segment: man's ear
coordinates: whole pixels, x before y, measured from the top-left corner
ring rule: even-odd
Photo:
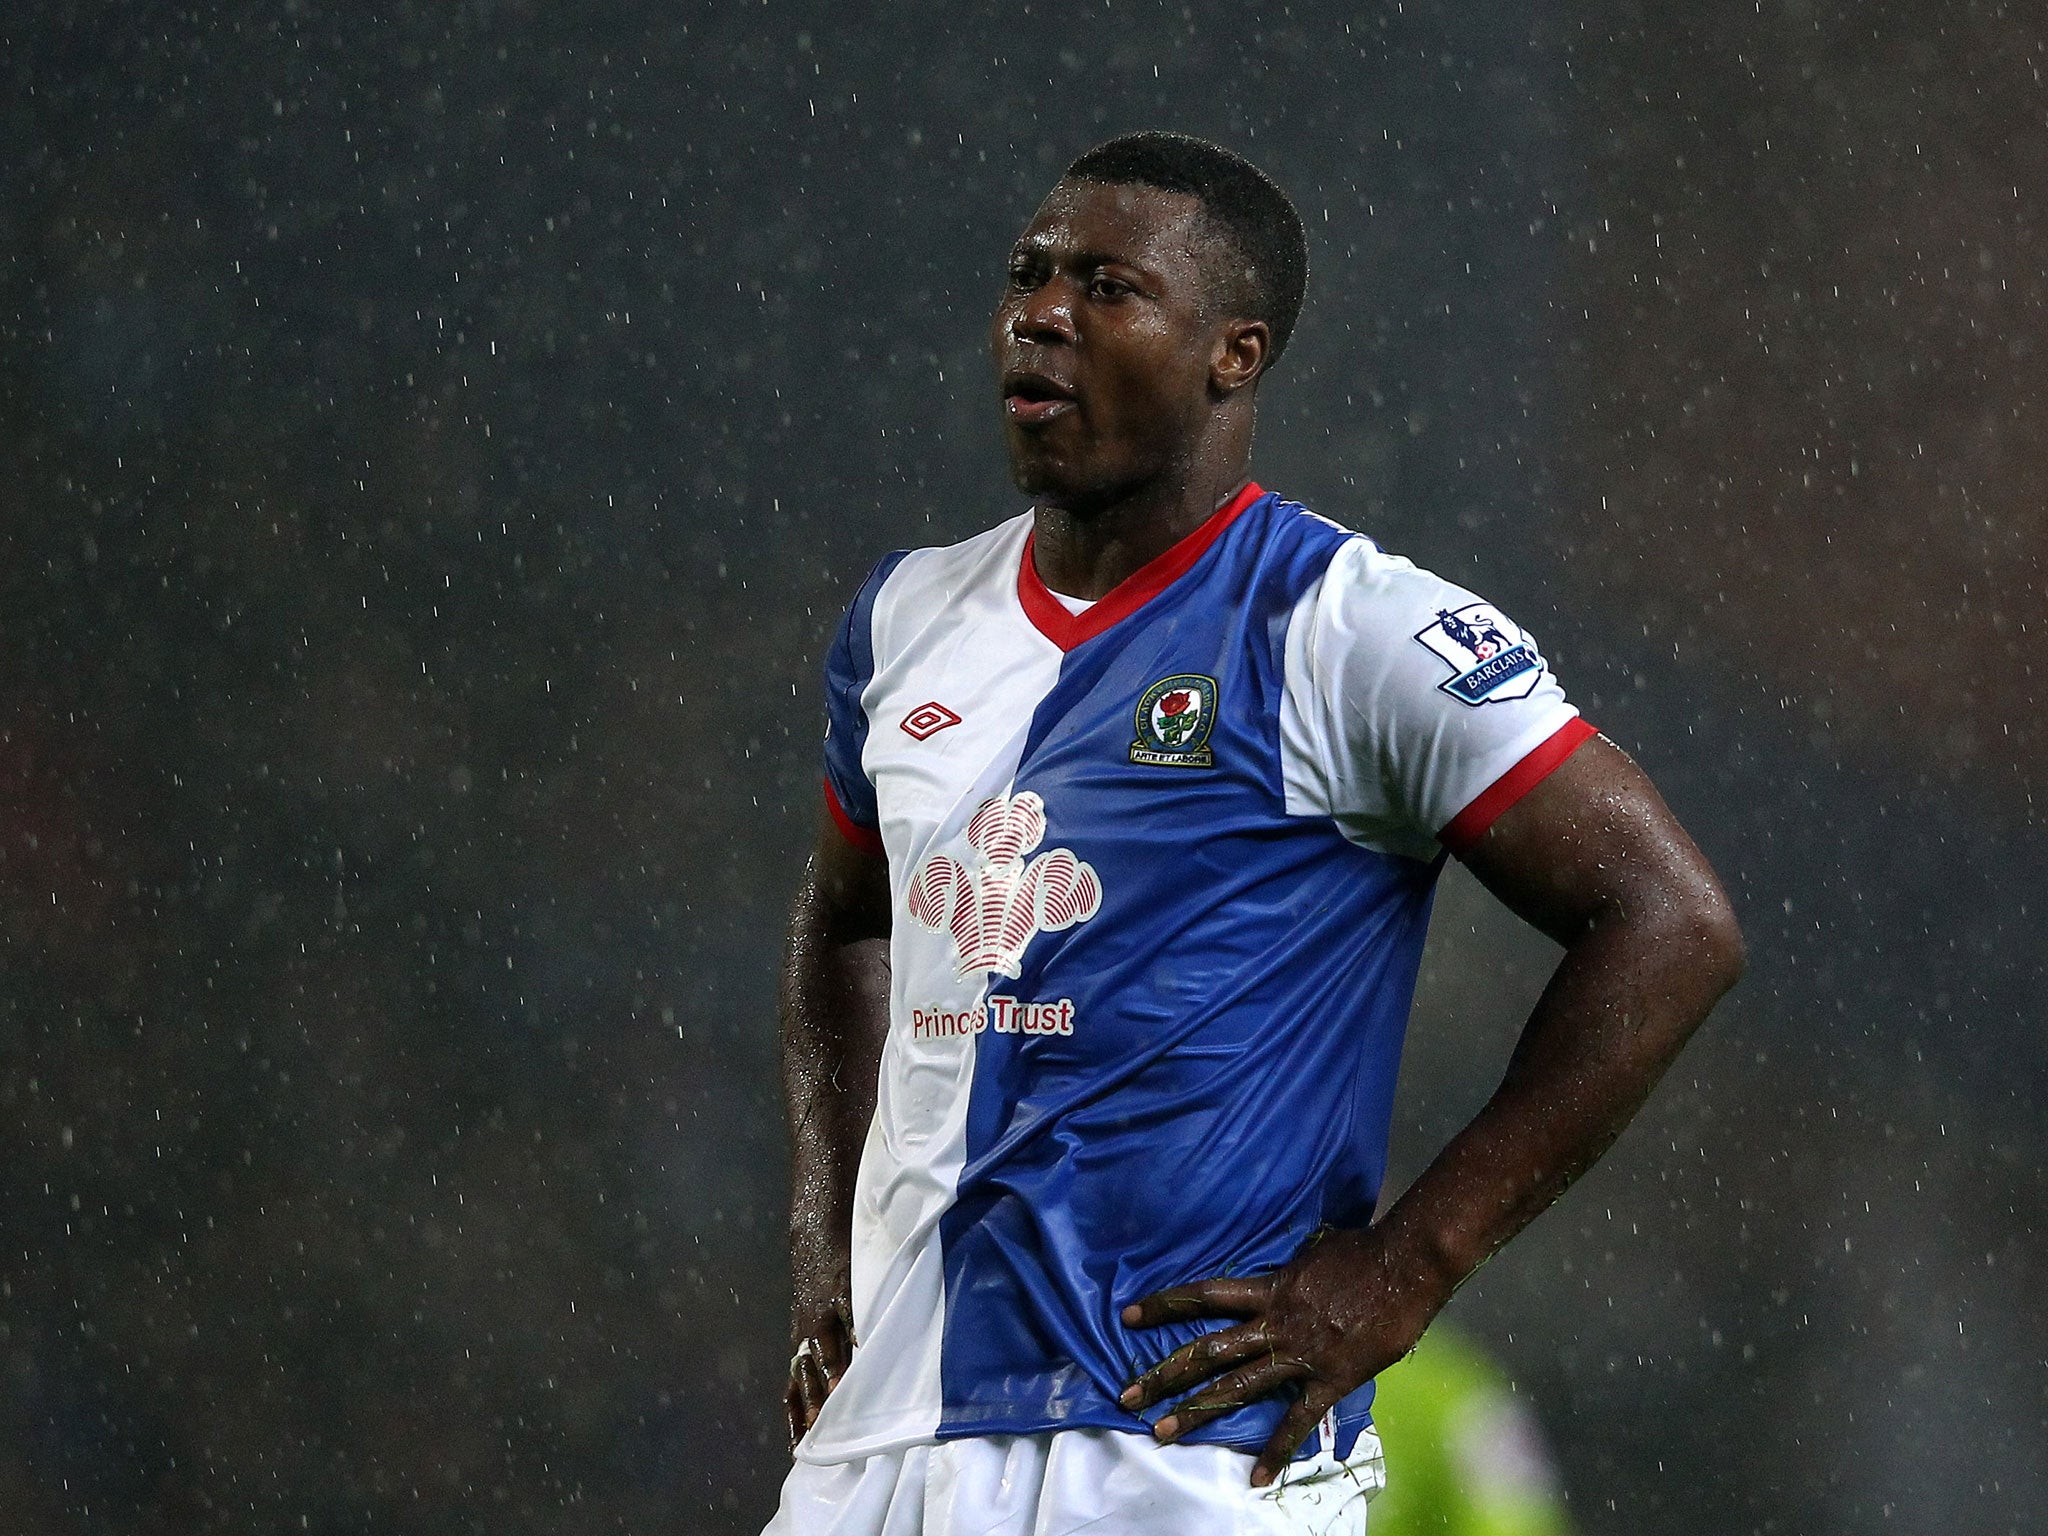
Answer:
[[[1233,320],[1225,323],[1218,334],[1212,352],[1209,384],[1220,400],[1256,382],[1271,359],[1272,351],[1271,332],[1266,322],[1259,320]]]

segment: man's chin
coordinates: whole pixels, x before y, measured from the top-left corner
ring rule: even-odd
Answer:
[[[1011,457],[1011,475],[1013,484],[1022,493],[1035,499],[1057,498],[1070,486],[1070,477],[1062,472],[1062,467],[1034,455],[1013,453]]]
[[[1087,517],[1106,501],[1103,487],[1095,480],[1075,472],[1072,466],[1042,457],[1012,452],[1011,458],[1012,480],[1017,489],[1043,507],[1060,509],[1078,517]]]

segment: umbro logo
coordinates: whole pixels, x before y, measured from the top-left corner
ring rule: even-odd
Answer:
[[[936,701],[929,701],[916,707],[900,721],[902,730],[915,739],[921,741],[961,721],[962,717]]]

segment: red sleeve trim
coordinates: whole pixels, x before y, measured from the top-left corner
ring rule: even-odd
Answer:
[[[864,827],[852,820],[827,778],[823,786],[826,806],[835,825],[848,842],[861,851],[877,857],[885,857],[884,843],[876,830]]]
[[[1575,717],[1517,762],[1446,825],[1438,835],[1438,841],[1452,853],[1461,857],[1472,849],[1495,821],[1559,766],[1586,740],[1598,732],[1584,717]]]

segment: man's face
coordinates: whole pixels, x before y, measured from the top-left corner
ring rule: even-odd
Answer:
[[[1189,195],[1142,186],[1064,180],[1054,188],[1012,250],[1003,294],[992,319],[991,348],[1001,387],[1006,437],[1015,482],[1023,492],[1084,514],[1129,494],[1185,459],[1215,403],[1209,376],[1218,327],[1205,311],[1200,255],[1204,230],[1200,202]]]

